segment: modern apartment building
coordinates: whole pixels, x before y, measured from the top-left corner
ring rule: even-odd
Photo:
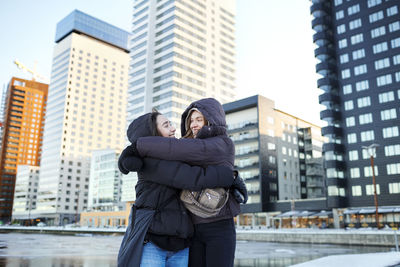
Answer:
[[[235,164],[246,184],[249,195],[248,203],[242,206],[242,216],[260,216],[256,214],[290,210],[294,201],[298,209],[323,210],[326,206],[324,175],[322,168],[322,150],[323,138],[321,134],[321,128],[297,117],[276,109],[273,100],[257,95],[222,105],[226,114],[229,136],[234,142],[236,150]]]
[[[39,166],[42,150],[41,144],[43,135],[44,119],[46,111],[46,105],[48,90],[48,84],[13,77],[8,86],[5,103],[2,141],[0,159],[0,218],[3,222],[11,220],[16,175],[17,175],[17,165],[24,165]]]
[[[327,179],[328,201],[329,208],[362,207],[374,207],[374,194],[370,156],[362,146],[378,145],[374,158],[378,202],[380,207],[400,207],[400,138],[399,134],[400,94],[400,2],[387,0],[350,1],[338,0],[312,0],[311,11],[313,17],[312,26],[315,31],[313,40],[316,45],[315,56],[319,61],[315,69],[322,77],[317,81],[318,87],[323,91],[318,101],[327,108],[320,113],[321,118],[327,122],[327,126],[322,129],[322,133],[329,141],[323,146]]]
[[[90,211],[116,211],[123,210],[126,206],[121,202],[122,184],[122,174],[119,170],[117,164],[119,155],[119,151],[117,152],[113,149],[105,149],[101,150],[96,150],[92,152],[89,186],[88,209]],[[134,191],[134,187],[132,187],[130,191]]]
[[[77,221],[81,210],[87,207],[91,155],[93,150],[104,149],[114,149],[121,152],[125,144],[126,105],[129,64],[128,43],[129,33],[125,31],[79,11],[75,10],[57,24],[50,85],[43,142],[43,152],[41,165],[37,208],[34,212],[37,217],[46,219],[47,224],[61,225]]]
[[[12,221],[16,220],[23,223],[23,225],[34,225],[33,221],[34,217],[30,215],[32,211],[36,208],[38,187],[39,181],[39,166],[18,165],[15,185],[15,189],[13,205],[12,216]]]
[[[185,0],[163,0],[157,1],[133,0],[132,35],[130,46],[131,57],[129,79],[128,112],[127,120],[130,122],[139,115],[150,111],[153,107],[163,113],[175,123],[179,124],[182,112],[193,101],[207,97],[213,97],[224,103],[233,101],[235,96],[235,0],[227,0],[193,1]]]

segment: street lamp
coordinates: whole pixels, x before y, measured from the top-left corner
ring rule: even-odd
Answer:
[[[362,149],[365,149],[368,153],[370,157],[372,172],[373,184],[374,190],[374,194],[375,212],[375,217],[377,225],[377,229],[379,229],[379,224],[378,205],[377,195],[376,186],[375,174],[374,165],[374,157],[376,149],[376,148],[380,145],[375,143],[368,146],[362,146]]]

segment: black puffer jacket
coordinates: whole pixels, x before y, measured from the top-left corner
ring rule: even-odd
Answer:
[[[138,182],[136,186],[136,205],[138,209],[144,208],[157,210],[151,223],[146,237],[163,249],[175,251],[187,247],[189,238],[193,235],[193,227],[191,219],[186,210],[179,199],[179,195],[180,189],[200,190],[207,187],[211,188],[216,187],[228,187],[232,185],[234,179],[232,170],[230,168],[218,166],[209,166],[205,169],[197,166],[191,166],[182,162],[161,160],[148,158],[143,158],[143,168],[138,172]],[[132,122],[128,129],[129,139],[133,143],[141,136],[151,135],[150,128],[145,126],[149,121],[150,114],[145,114]],[[139,166],[142,164],[132,164],[133,162],[142,159],[131,156],[128,158],[120,158],[120,163],[126,167],[129,171],[139,171],[128,167],[125,163],[128,162],[133,166]],[[162,205],[163,209],[159,209]]]
[[[226,166],[233,169],[235,152],[234,145],[231,139],[227,136],[226,129],[225,113],[220,103],[216,100],[212,98],[206,98],[192,103],[185,111],[182,115],[181,122],[181,132],[185,133],[187,129],[185,123],[190,110],[193,108],[197,108],[209,122],[209,126],[204,126],[198,133],[196,139],[175,139],[160,137],[145,137],[137,139],[137,149],[140,155],[144,157],[150,157],[162,159],[182,161],[191,164],[204,166],[215,165]],[[240,213],[240,204],[231,196],[226,206],[222,209],[217,217],[209,218],[201,218],[193,215],[193,223],[206,223],[234,217]]]

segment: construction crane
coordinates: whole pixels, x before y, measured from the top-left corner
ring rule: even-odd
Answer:
[[[14,62],[17,66],[18,68],[26,71],[32,74],[32,80],[35,81],[36,81],[36,79],[40,80],[46,83],[49,83],[49,79],[43,76],[39,75],[36,71],[36,65],[33,70],[27,67],[18,60],[16,59],[15,58]]]

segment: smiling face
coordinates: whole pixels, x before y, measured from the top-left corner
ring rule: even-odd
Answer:
[[[171,138],[175,137],[175,133],[176,129],[171,123],[165,116],[160,114],[161,115],[158,115],[156,120],[157,130],[160,135],[164,137],[171,137]]]
[[[190,116],[190,128],[193,134],[193,137],[196,138],[196,136],[199,130],[205,125],[205,121],[204,117],[201,113],[197,111],[193,111]]]

